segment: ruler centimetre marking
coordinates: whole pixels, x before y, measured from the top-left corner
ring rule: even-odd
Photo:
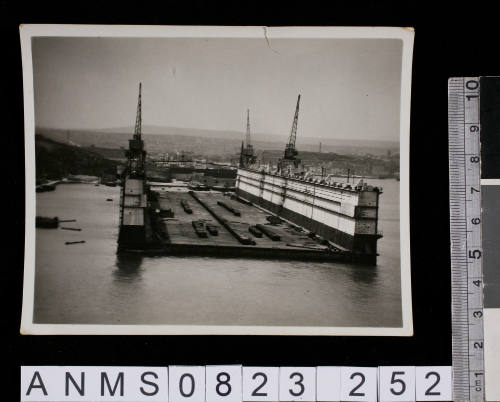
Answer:
[[[481,230],[480,142],[480,129],[479,98],[480,94],[479,77],[449,78],[448,87],[448,118],[450,210],[451,262],[452,290],[452,337],[453,379],[453,400],[464,401],[483,401],[485,397],[484,389],[483,322],[483,292]]]

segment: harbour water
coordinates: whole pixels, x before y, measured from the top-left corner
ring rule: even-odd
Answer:
[[[399,182],[393,179],[368,181],[370,185],[382,186],[384,191],[380,199],[379,226],[384,236],[378,243],[379,255],[376,267],[359,266],[342,263],[317,263],[247,259],[200,257],[146,257],[116,254],[119,212],[119,187],[95,186],[91,184],[61,184],[53,192],[37,193],[37,216],[57,216],[61,219],[77,219],[72,223],[64,223],[59,226],[81,228],[81,232],[58,229],[36,229],[36,250],[34,322],[42,324],[151,324],[325,326],[401,327],[402,323],[400,265],[399,208]],[[86,240],[84,244],[65,245],[66,241]]]

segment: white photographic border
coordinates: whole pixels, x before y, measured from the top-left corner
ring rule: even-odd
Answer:
[[[409,217],[409,141],[410,119],[411,81],[414,30],[410,28],[382,27],[272,27],[184,26],[133,26],[89,25],[20,25],[22,59],[25,127],[25,175],[26,195],[24,280],[21,327],[21,334],[46,335],[257,335],[331,335],[356,336],[413,336],[411,288],[410,242]],[[37,324],[33,322],[35,279],[35,218],[36,214],[35,177],[35,128],[32,44],[32,37],[109,37],[132,38],[256,38],[275,39],[279,38],[382,39],[398,39],[402,41],[402,58],[400,112],[400,244],[402,327],[393,328],[381,327],[325,327],[291,326],[237,326],[215,325],[135,325]]]

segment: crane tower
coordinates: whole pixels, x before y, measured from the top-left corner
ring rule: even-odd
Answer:
[[[250,126],[249,109],[247,109],[247,122],[246,131],[245,144],[243,141],[241,146],[240,161],[240,167],[248,167],[256,162],[256,156],[254,152],[253,146],[251,144]]]
[[[140,83],[135,127],[132,139],[129,139],[129,147],[126,152],[127,160],[127,166],[123,173],[120,194],[120,223],[118,239],[119,249],[140,244],[146,239],[146,234],[148,195],[148,189],[145,170],[146,152],[144,148],[144,143],[141,132],[142,128],[142,86]]]
[[[143,177],[145,174],[145,164],[146,152],[144,149],[144,142],[142,139],[142,82],[139,85],[139,91],[135,126],[133,138],[129,140],[129,148],[126,154],[128,161],[128,174],[134,176]]]
[[[280,172],[285,173],[285,170],[298,167],[301,161],[297,158],[298,152],[295,145],[296,141],[297,130],[299,110],[300,100],[301,96],[299,93],[298,97],[295,112],[293,121],[291,131],[288,142],[286,145],[283,158],[279,160],[278,168]]]

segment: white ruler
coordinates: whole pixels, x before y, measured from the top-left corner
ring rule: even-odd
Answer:
[[[480,145],[480,123],[479,106],[480,86],[478,77],[450,78],[448,85],[449,164],[451,259],[452,285],[452,329],[453,401],[484,401],[483,312],[483,294],[481,226]]]

